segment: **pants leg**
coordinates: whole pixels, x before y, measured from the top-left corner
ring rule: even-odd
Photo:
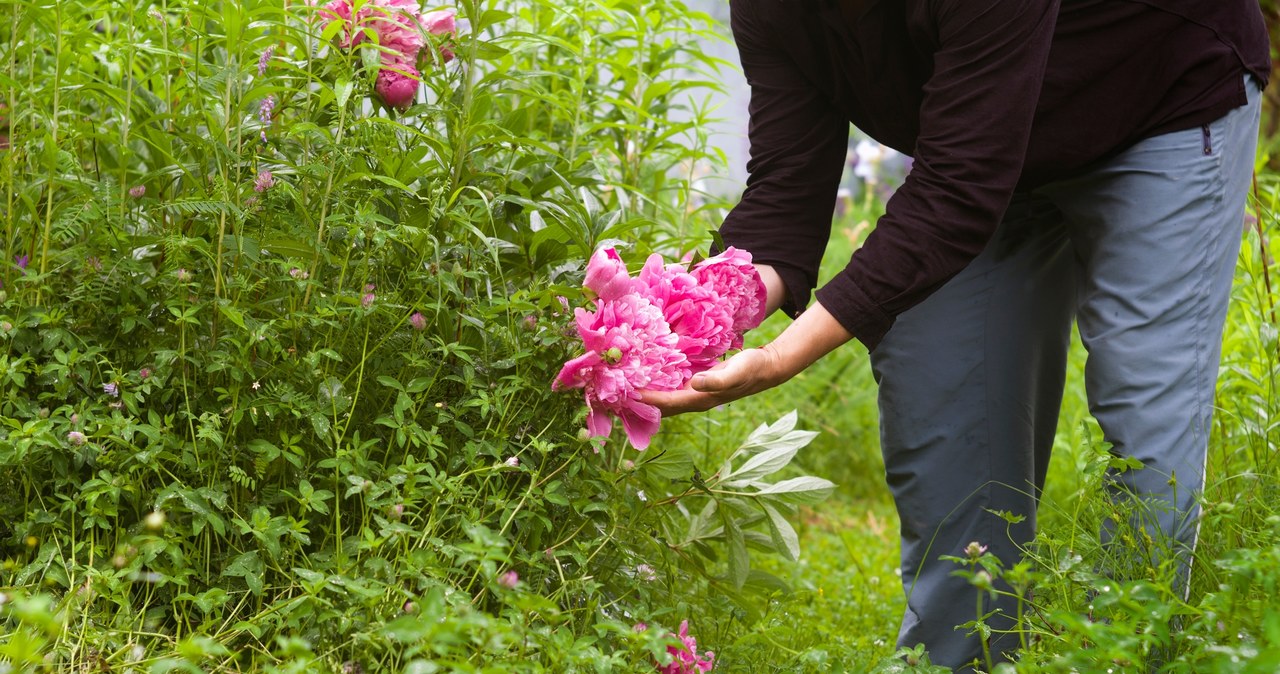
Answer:
[[[870,358],[878,382],[886,476],[901,518],[901,568],[907,606],[898,642],[901,647],[925,643],[935,663],[958,668],[982,655],[979,640],[954,627],[976,618],[976,590],[966,580],[951,576],[957,565],[937,559],[941,554],[962,556],[965,545],[976,540],[1011,566],[1034,535],[1037,498],[1044,482],[1062,394],[1074,296],[1073,260],[1059,211],[1045,200],[1019,196],[984,253],[926,301],[901,315]],[[1014,625],[1015,605],[1004,599],[993,605],[988,599],[984,610],[1000,609],[1001,614],[986,621],[996,630],[991,648],[997,660],[1019,644],[1016,635],[1001,635]],[[987,510],[1010,512],[1027,518],[1013,527]]]
[[[1259,91],[1250,77],[1246,83],[1251,102],[1205,127],[1148,138],[1079,179],[1057,183],[1041,191],[1064,213],[1078,265],[1079,293],[1078,325],[1088,356],[1085,381],[1091,410],[1116,455],[1133,459],[1140,469],[1111,472],[1107,483],[1114,499],[1134,509],[1128,522],[1111,523],[1102,534],[1112,553],[1113,572],[1146,576],[1162,562],[1174,562],[1184,587],[1196,538],[1199,507],[1196,499],[1203,486],[1207,442],[1224,322],[1241,239],[1244,206],[1253,164],[1258,125]]]

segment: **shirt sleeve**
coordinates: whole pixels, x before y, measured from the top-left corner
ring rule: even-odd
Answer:
[[[933,72],[925,84],[920,112],[920,130],[911,171],[905,183],[890,200],[876,228],[843,271],[817,293],[818,300],[859,340],[873,350],[892,325],[895,316],[919,303],[979,255],[997,228],[1020,178],[1058,11],[1058,0],[1002,0],[996,3],[969,0],[934,0],[928,3],[938,33]]]
[[[750,157],[747,167],[749,177],[742,199],[727,216],[720,230],[724,243],[750,252],[755,262],[774,266],[788,290],[782,309],[793,317],[808,304],[810,294],[817,281],[819,265],[829,237],[836,193],[846,155],[849,124],[824,95],[808,84],[803,72],[774,40],[751,0],[731,0],[731,24],[746,79],[750,87],[749,124]]]

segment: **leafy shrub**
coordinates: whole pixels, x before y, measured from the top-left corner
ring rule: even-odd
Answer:
[[[421,91],[405,110],[386,106],[374,95],[383,48],[372,37],[348,48],[333,38],[346,27],[303,2],[11,2],[0,32],[9,148],[0,152],[6,219],[0,297],[0,579],[1,660],[17,666],[292,671],[622,671],[669,661],[674,629],[698,597],[727,590],[750,608],[742,588],[777,585],[750,568],[747,545],[795,555],[796,538],[784,516],[829,491],[824,481],[762,482],[805,443],[792,418],[762,429],[714,475],[703,478],[679,450],[637,456],[616,443],[597,448],[578,439],[584,412],[577,397],[550,393],[549,384],[571,348],[567,297],[577,299],[582,263],[604,241],[676,252],[698,244],[714,203],[689,187],[694,165],[715,160],[698,129],[705,111],[688,92],[712,84],[692,37],[707,32],[707,21],[675,0],[642,3],[463,0],[456,34],[427,36],[431,54],[455,53],[423,67]],[[640,618],[666,629],[632,630]]]

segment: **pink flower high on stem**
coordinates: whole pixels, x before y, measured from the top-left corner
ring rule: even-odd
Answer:
[[[129,189],[128,193],[130,197],[135,199],[143,197],[146,193],[146,189],[145,185],[138,185]]]
[[[681,624],[677,635],[681,640],[683,647],[668,646],[668,651],[673,657],[673,663],[659,668],[660,674],[694,674],[711,671],[713,667],[714,653],[709,651],[702,656],[698,656],[696,640],[688,634],[688,621],[684,620]]]
[[[380,98],[389,106],[403,111],[412,105],[416,98],[419,86],[419,72],[405,62],[381,69],[378,73],[375,85],[375,90]]]
[[[447,10],[419,13],[419,0],[367,0],[358,11],[353,11],[351,0],[332,0],[319,10],[319,17],[325,26],[334,21],[343,21],[343,27],[339,34],[338,45],[343,48],[352,48],[374,36],[382,65],[375,86],[378,96],[390,106],[403,110],[411,104],[417,93],[419,72],[417,68],[426,43],[425,35],[447,35],[456,32],[455,11]],[[449,62],[455,56],[450,49],[443,45],[438,49],[442,62]]]

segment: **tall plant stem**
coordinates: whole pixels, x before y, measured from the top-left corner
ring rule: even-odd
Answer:
[[[61,60],[63,53],[61,22],[61,3],[54,3],[56,31],[53,88],[53,103],[51,113],[51,125],[50,130],[52,146],[56,148],[58,144],[61,73]],[[48,254],[52,228],[53,199],[56,185],[57,164],[50,168],[48,181],[44,228],[42,238],[40,273],[45,274],[48,268]],[[37,287],[36,304],[42,304],[43,284]]]
[[[334,178],[334,171],[330,171],[326,181],[326,185],[321,205],[321,211],[317,231],[315,248],[309,271],[311,282],[307,284],[302,303],[304,309],[308,306],[312,289],[319,283],[318,269],[322,249],[323,251],[327,216],[327,209],[333,186]],[[337,132],[334,141],[334,148],[340,148],[344,136],[346,116],[346,102],[339,109],[339,119]]]
[[[8,59],[7,68],[10,83],[7,100],[7,111],[16,110],[16,89],[17,75],[16,70],[18,54],[17,48],[19,33],[19,5],[14,4],[12,9],[11,38],[9,49],[12,58]],[[6,169],[6,213],[10,215],[6,220],[5,242],[7,247],[13,246],[14,239],[15,205],[14,176],[14,163],[11,152],[9,160],[4,162]],[[13,128],[10,121],[11,126],[9,130],[12,144]],[[11,255],[12,251],[7,249],[6,253]]]

